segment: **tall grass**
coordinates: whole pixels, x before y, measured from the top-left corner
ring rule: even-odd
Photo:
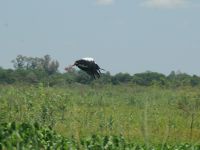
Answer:
[[[165,143],[180,143],[185,142],[200,143],[200,99],[199,88],[194,88],[188,87],[176,89],[169,89],[154,87],[141,87],[130,85],[124,85],[112,86],[108,85],[100,86],[94,85],[90,86],[82,85],[75,85],[63,88],[46,88],[42,85],[28,87],[26,86],[0,86],[0,122],[19,122],[17,123],[27,122],[31,123],[38,122],[43,125],[47,125],[51,127],[59,133],[67,137],[73,137],[78,139],[95,134],[102,136],[109,135],[123,135],[126,139],[140,143],[145,143],[147,148],[155,143],[160,143],[164,146]]]

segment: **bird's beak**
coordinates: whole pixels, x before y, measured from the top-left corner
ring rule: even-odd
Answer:
[[[65,67],[64,70],[67,71],[68,71],[68,67]]]
[[[65,71],[69,71],[71,69],[73,69],[71,68],[75,66],[75,64],[71,65],[70,66],[65,68]]]

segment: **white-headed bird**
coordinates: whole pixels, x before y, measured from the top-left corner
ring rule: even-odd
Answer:
[[[95,77],[100,78],[100,74],[101,74],[100,70],[105,70],[101,68],[96,64],[96,63],[93,58],[87,57],[85,58],[83,58],[75,61],[75,63],[69,67],[65,68],[66,72],[67,71],[73,67],[73,66],[77,66],[80,69],[84,71],[88,74],[95,79],[97,78]]]

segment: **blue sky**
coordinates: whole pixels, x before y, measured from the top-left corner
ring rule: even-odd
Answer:
[[[93,57],[100,66],[113,74],[121,72],[127,72],[131,74],[148,71],[147,70],[168,74],[173,70],[200,75],[199,61],[200,51],[200,0],[28,0],[19,0],[15,1],[11,0],[0,0],[0,66],[7,68],[12,68],[11,60],[20,54],[27,56],[37,57],[41,57],[48,53],[53,58],[59,61],[60,65],[60,71],[64,71],[63,68],[71,64],[77,59],[84,57]]]

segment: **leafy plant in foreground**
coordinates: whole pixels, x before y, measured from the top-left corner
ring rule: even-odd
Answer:
[[[198,150],[200,149],[200,145],[194,145],[186,143],[185,144],[169,145],[168,144],[151,146],[148,148],[144,145],[139,145],[132,142],[126,141],[123,136],[106,136],[92,135],[91,137],[87,138],[76,139],[72,137],[72,138],[68,139],[56,133],[51,128],[47,127],[42,127],[37,123],[32,124],[26,123],[19,124],[19,125],[14,122],[10,123],[2,123],[0,126],[0,150],[5,149],[21,149],[19,150],[28,149],[57,149],[66,150],[70,149],[74,150],[78,149],[95,150],[130,150],[128,149],[135,150],[151,150],[155,149],[172,150],[176,149],[177,150],[190,150],[188,149]]]

